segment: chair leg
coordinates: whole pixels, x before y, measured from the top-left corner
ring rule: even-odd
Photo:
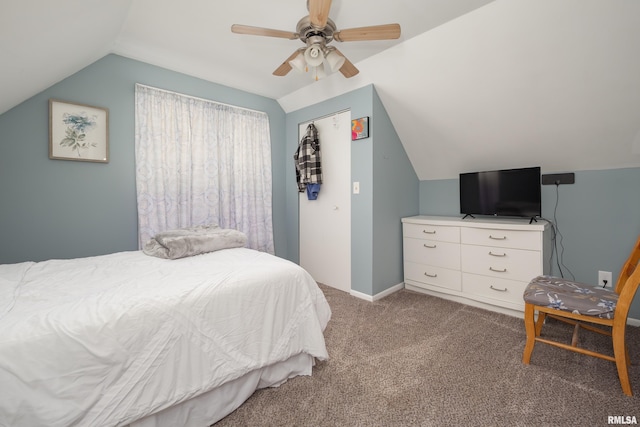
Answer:
[[[539,332],[537,329],[534,317],[535,311],[533,305],[526,303],[525,306],[524,318],[526,334],[526,343],[523,354],[523,358],[522,360],[524,364],[529,364],[531,356],[535,343],[535,339]],[[540,317],[543,313],[539,313]]]
[[[627,349],[625,343],[625,328],[616,328],[614,327],[612,331],[614,355],[619,378],[624,394],[631,396],[633,395],[628,374],[628,368],[629,362]]]
[[[576,323],[574,327],[574,331],[572,337],[571,344],[573,347],[577,347],[578,338],[578,334],[581,324],[577,322]]]

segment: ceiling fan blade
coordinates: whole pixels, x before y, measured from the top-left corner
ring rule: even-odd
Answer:
[[[307,5],[309,12],[309,16],[312,26],[318,29],[322,29],[326,26],[332,1],[330,0],[308,0]]]
[[[249,26],[245,25],[234,24],[230,27],[232,32],[238,34],[252,35],[272,37],[291,39],[292,40],[296,39],[300,36],[296,33],[286,31],[270,29],[258,27]]]
[[[358,74],[359,70],[350,62],[348,58],[337,49],[335,49],[335,52],[345,58],[345,62],[339,70],[342,73],[345,78],[349,78],[354,76]]]
[[[350,41],[384,40],[393,39],[399,39],[401,32],[400,24],[389,24],[355,28],[341,30],[333,33],[333,39],[341,42]]]
[[[273,75],[278,76],[284,76],[289,73],[292,69],[292,67],[289,63],[289,61],[293,60],[300,52],[302,50],[298,49],[279,66],[273,73]]]

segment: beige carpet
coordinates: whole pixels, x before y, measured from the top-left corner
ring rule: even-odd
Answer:
[[[322,286],[334,314],[325,333],[330,360],[317,364],[311,377],[296,377],[280,387],[258,391],[236,411],[217,423],[216,427],[233,426],[607,426],[609,416],[634,416],[640,421],[640,328],[629,327],[627,338],[633,365],[630,370],[634,398],[622,394],[614,363],[538,344],[534,349],[531,366],[522,365],[521,359],[525,338],[523,320],[405,290],[396,293],[375,303],[366,302],[334,289]],[[610,349],[606,337],[582,331],[582,343],[594,349]],[[566,325],[552,321],[544,327],[553,334],[570,336],[571,331]]]

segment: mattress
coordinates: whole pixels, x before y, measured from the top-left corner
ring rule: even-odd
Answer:
[[[322,360],[328,359],[323,334],[332,312],[312,276],[296,264],[268,254],[244,248],[235,248],[174,260],[151,257],[137,250],[96,257],[0,265],[0,426],[106,426],[125,425],[196,398],[248,374],[301,355]]]

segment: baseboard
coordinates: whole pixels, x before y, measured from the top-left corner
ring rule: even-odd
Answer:
[[[474,300],[459,296],[442,293],[421,288],[406,283],[405,288],[409,290],[449,300],[463,304],[472,306],[516,317],[523,318],[524,314],[522,311],[506,308]],[[628,318],[626,323],[631,326],[640,327],[640,319]]]
[[[523,313],[506,308],[504,308],[464,298],[454,296],[430,291],[412,286],[408,286],[407,289],[412,290],[450,300],[464,304],[486,309],[521,318],[523,317]],[[405,288],[405,283],[400,283],[373,296],[356,291],[351,290],[349,295],[371,302],[379,300],[389,295]],[[640,319],[628,318],[627,324],[631,326],[640,327]]]
[[[362,293],[357,291],[351,290],[350,295],[367,301],[372,302],[379,300],[383,298],[404,288],[404,283],[400,283],[393,286],[373,296]]]

